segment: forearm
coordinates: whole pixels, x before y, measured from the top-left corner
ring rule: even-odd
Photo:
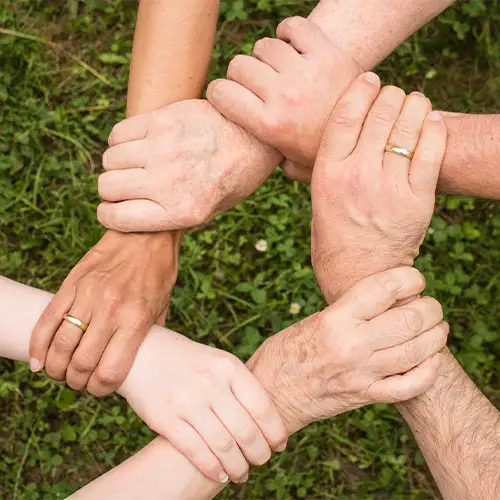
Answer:
[[[443,112],[448,132],[447,150],[441,171],[439,185],[440,191],[449,194],[457,194],[475,196],[487,198],[500,199],[500,167],[499,163],[500,151],[500,115],[480,115]]]
[[[202,499],[211,498],[220,490],[222,485],[208,480],[163,438],[159,437],[131,458],[82,489],[74,495],[74,499],[84,499],[105,498],[109,500],[156,498]],[[51,294],[18,283],[5,278],[0,277],[0,319],[0,356],[20,361],[27,362],[31,332],[39,316],[51,299]],[[173,332],[157,327],[153,327],[140,348],[132,369],[121,388],[126,387],[127,382],[141,363],[147,363],[148,353],[155,345],[159,337],[166,334],[178,335]]]
[[[365,70],[371,69],[388,55],[403,41],[454,2],[454,0],[398,0],[321,0],[315,9],[311,12],[309,19],[319,26],[323,30],[339,49],[351,57]]]
[[[425,458],[444,500],[474,500],[480,498],[491,499],[500,497],[500,413],[477,388],[451,354],[446,350],[439,377],[433,387],[423,395],[398,406],[400,412],[409,425]]]
[[[219,6],[219,0],[141,0],[139,7],[132,56],[127,103],[127,116],[144,113],[182,100],[199,97],[202,92],[210,59],[214,39]]]

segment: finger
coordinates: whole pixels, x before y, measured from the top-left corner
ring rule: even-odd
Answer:
[[[342,160],[349,156],[355,149],[364,123],[367,115],[376,99],[380,90],[380,78],[374,73],[369,72],[363,74],[356,78],[339,100],[332,113],[324,133],[321,146],[322,155],[326,155],[326,159],[338,160]]]
[[[276,32],[278,38],[291,44],[297,52],[308,55],[310,52],[323,54],[327,53],[331,43],[323,31],[314,23],[302,17],[296,16],[283,20],[278,26]]]
[[[443,318],[443,310],[441,304],[435,299],[431,297],[424,297],[412,301],[408,304],[391,309],[373,319],[364,325],[370,343],[375,350],[384,349],[401,344],[415,337],[439,324]]]
[[[446,126],[439,111],[435,111],[427,115],[423,125],[420,137],[410,168],[410,187],[415,194],[421,197],[428,197],[434,199],[440,170],[446,149],[447,133]]]
[[[373,357],[373,361],[372,368],[374,372],[384,377],[392,375],[405,373],[420,364],[426,359],[441,351],[446,346],[449,330],[449,326],[445,321],[406,342],[391,348],[376,352]]]
[[[169,308],[168,305],[163,312],[159,315],[155,321],[155,324],[164,327],[165,325],[167,316]]]
[[[137,352],[147,333],[152,325],[152,321],[145,316],[131,319],[128,321],[123,321],[124,327],[119,327],[107,345],[97,367],[91,376],[87,385],[87,390],[95,396],[100,397],[109,394],[117,389],[125,379],[135,359]]]
[[[389,309],[395,302],[421,293],[425,287],[425,280],[419,271],[414,268],[408,267],[399,267],[370,276],[355,284],[339,298],[333,307],[335,309],[344,309],[350,316],[363,320],[369,320],[381,314]]]
[[[233,58],[229,64],[227,72],[227,79],[238,83],[250,91],[264,101],[269,95],[270,91],[278,85],[278,74],[273,68],[253,57],[245,55],[238,55]]]
[[[209,479],[216,482],[227,483],[229,478],[222,465],[196,430],[188,423],[180,419],[173,421],[164,421],[160,426],[156,426],[154,430],[163,436],[181,453],[203,474]]]
[[[206,412],[198,412],[187,419],[190,425],[197,431],[220,462],[231,480],[236,483],[245,482],[248,475],[248,464],[242,452],[239,448],[234,438],[212,411]]]
[[[78,346],[84,333],[79,327],[66,320],[64,320],[58,329],[52,341],[47,354],[45,366],[46,373],[53,379],[57,381],[64,381],[66,378],[66,371],[74,352]],[[90,326],[91,318],[91,299],[88,293],[84,292],[81,296],[77,296],[74,303],[67,314]]]
[[[102,157],[102,166],[107,171],[113,170],[136,169],[141,169],[145,167],[148,156],[151,150],[151,143],[147,140],[139,140],[122,143],[111,147],[105,151]]]
[[[288,435],[285,426],[270,397],[255,377],[246,367],[243,367],[233,379],[231,388],[234,395],[256,424],[273,450],[282,451],[286,445]]]
[[[382,167],[382,163],[385,147],[387,144],[394,125],[401,112],[406,96],[405,92],[400,88],[393,86],[383,87],[366,117],[359,139],[357,149],[361,153],[368,158],[376,160],[380,160],[380,167]],[[371,164],[373,169],[373,161]]]
[[[388,142],[391,145],[404,148],[413,153],[417,146],[424,121],[428,113],[433,109],[430,100],[422,94],[418,92],[414,92],[406,97],[402,110],[391,132]],[[409,173],[411,160],[401,155],[386,151],[384,155],[383,166],[393,180],[400,186],[406,186],[409,181]]]
[[[280,168],[282,169],[286,176],[293,180],[305,183],[311,183],[313,168],[305,166],[295,163],[288,159],[286,159],[280,164]]]
[[[98,190],[99,194],[104,201],[113,202],[136,199],[149,198],[154,195],[155,188],[148,173],[144,169],[138,168],[136,169],[109,171],[100,175],[98,179]]]
[[[150,120],[150,114],[140,114],[121,121],[114,126],[108,138],[108,145],[113,146],[131,141],[137,141],[143,139],[147,136],[149,120]]]
[[[51,342],[58,329],[63,321],[63,315],[69,311],[74,301],[76,290],[74,286],[68,285],[64,282],[60,289],[54,296],[41,315],[34,328],[31,336],[29,349],[30,365],[31,370],[35,372],[39,371],[45,366],[46,358]]]
[[[271,455],[271,450],[266,440],[258,427],[246,410],[242,406],[233,394],[228,394],[219,398],[212,406],[212,410],[233,437],[249,463],[256,465],[262,465],[270,459]]]
[[[370,388],[370,393],[374,400],[379,402],[394,403],[409,400],[422,394],[433,385],[437,378],[441,362],[442,354],[438,353],[422,362],[422,363],[406,373],[402,375],[394,375],[381,380],[376,381]]]
[[[278,72],[298,66],[302,62],[302,58],[298,52],[289,44],[279,39],[265,37],[257,41],[254,46],[252,53],[253,57],[263,62]]]
[[[106,228],[122,232],[148,232],[172,230],[181,229],[179,225],[171,223],[164,208],[156,202],[149,200],[129,200],[117,203],[102,202],[97,209],[97,217],[100,223]]]
[[[219,79],[211,82],[207,89],[206,95],[209,102],[222,114],[228,119],[239,125],[246,130],[257,137],[262,136],[261,125],[265,112],[264,102],[258,97],[239,83],[223,79]]]
[[[92,374],[96,369],[107,346],[111,338],[116,331],[116,325],[108,320],[107,318],[98,316],[94,319],[82,338],[70,361],[66,374],[66,381],[69,387],[75,390],[82,390],[86,388]]]

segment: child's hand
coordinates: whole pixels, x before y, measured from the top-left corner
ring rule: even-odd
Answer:
[[[320,143],[322,134],[332,110],[339,97],[349,84],[361,72],[355,62],[336,48],[319,27],[304,18],[293,17],[283,21],[277,28],[277,39],[265,38],[255,44],[252,57],[238,54],[230,63],[226,79],[220,79],[211,83],[207,90],[207,99],[227,118],[241,126],[262,141],[278,149],[292,161],[312,168]]]
[[[271,449],[281,451],[284,447],[288,436],[282,420],[268,395],[254,376],[237,357],[223,351],[194,342],[178,334],[154,327],[145,339],[130,373],[119,391],[150,428],[166,438],[204,474],[213,481],[226,482],[228,478],[235,482],[245,482],[248,474],[248,462],[255,465],[262,465],[271,457]]]
[[[326,299],[330,302],[357,281],[376,272],[403,265],[412,265],[424,238],[434,210],[436,186],[446,147],[446,127],[439,113],[433,111],[429,99],[417,92],[406,96],[404,91],[388,85],[379,92],[379,81],[373,73],[366,73],[355,80],[336,105],[327,126],[313,171],[311,192],[313,213],[312,228],[312,260],[316,275]],[[386,151],[392,146],[405,148],[413,159],[393,151]]]

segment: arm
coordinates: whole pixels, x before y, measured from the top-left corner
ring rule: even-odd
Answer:
[[[255,119],[254,128],[235,126],[234,113],[253,118],[248,102],[235,95],[224,107],[216,106],[229,120],[225,120],[215,108],[202,101],[194,101],[176,104],[151,114],[124,121],[113,131],[111,147],[105,154],[105,172],[99,179],[99,192],[105,202],[98,207],[98,218],[105,227],[122,231],[156,231],[189,227],[204,223],[250,194],[260,186],[284,157],[273,148],[264,144],[265,138],[253,133],[254,129],[263,131],[265,137],[269,128],[280,127],[280,122],[272,114],[263,126]],[[382,0],[371,2],[365,0],[343,1],[322,0],[309,17],[330,35],[332,42],[339,45],[335,67],[335,76],[329,83],[327,100],[321,103],[321,115],[332,106],[349,83],[360,71],[358,66],[369,67],[385,57],[395,47],[415,30],[450,4],[452,0],[420,0],[409,2],[402,0]],[[123,164],[129,168],[146,166],[147,175],[142,178],[120,175]],[[221,88],[212,84],[207,96],[213,105],[216,101],[215,94]],[[270,88],[273,84],[265,78],[258,78],[260,88]],[[380,42],[376,44],[367,39],[367,30]],[[251,68],[246,75],[255,75]],[[217,100],[223,99],[224,91]]]
[[[410,427],[423,454],[444,500],[467,500],[500,498],[500,413],[474,384],[447,348],[444,352],[438,380],[426,393],[410,401],[396,406]]]
[[[500,115],[480,115],[443,112],[444,117],[448,131],[448,143],[445,158],[442,166],[439,185],[441,191],[448,194],[459,194],[496,199],[500,199],[500,171],[498,160],[500,153]]]
[[[311,189],[313,210],[312,253],[316,276],[328,303],[358,280],[388,266],[405,260],[410,264],[416,254],[431,218],[437,179],[445,150],[446,132],[438,113],[430,113],[430,102],[416,92],[406,97],[393,87],[384,87],[366,116],[373,100],[373,83],[367,80],[359,87],[361,76],[343,96],[334,110],[324,136],[314,169]],[[437,382],[424,394],[397,406],[411,428],[445,499],[497,498],[500,493],[500,414],[478,390],[446,348]],[[387,143],[399,144],[404,140],[416,152],[412,160],[383,151]],[[347,108],[357,119],[348,123],[341,118]],[[418,208],[413,204],[420,199]]]
[[[59,292],[44,311],[34,330],[31,346],[31,367],[35,372],[45,367],[48,374],[56,380],[66,380],[71,387],[78,390],[86,388],[93,394],[99,396],[112,392],[123,380],[146,333],[153,323],[164,324],[171,292],[176,280],[181,233],[130,234],[108,231],[104,236],[73,269],[62,285]],[[215,32],[218,9],[218,0],[145,0],[140,3],[133,53],[127,111],[129,115],[164,106],[177,100],[198,97],[205,79]],[[82,341],[74,335],[73,326],[61,321],[63,313],[68,313],[86,323],[92,318],[89,328]]]
[[[412,310],[423,320],[417,328],[407,328],[402,320],[408,312],[403,308],[389,309],[394,302],[419,293],[425,283],[418,271],[410,268],[398,268],[368,279],[354,287],[333,306],[294,325],[267,340],[250,359],[248,367],[271,396],[286,425],[286,431],[291,434],[311,423],[372,403],[401,401],[421,393],[434,383],[440,359],[438,352],[446,342],[447,326],[442,320],[442,309],[436,301],[429,298],[421,299]],[[165,438],[158,438],[137,454],[75,494],[74,498],[140,499],[145,498],[199,499],[212,498],[224,485],[203,477]],[[170,378],[177,387],[182,382],[174,378],[189,379],[195,374],[179,371],[179,363],[190,366],[202,364],[202,360],[190,357],[183,348],[186,344],[204,349],[203,357],[210,348],[197,344],[174,332],[154,326],[140,348],[131,370],[119,391],[129,402],[143,398],[152,400],[161,421],[167,419],[168,411],[159,404],[162,399],[173,399],[176,391],[168,386]],[[50,294],[0,277],[0,293],[4,299],[0,303],[0,355],[23,361],[28,359],[29,332],[39,313],[50,299]],[[184,410],[199,408],[193,401],[202,399],[207,390],[206,386],[185,390]],[[238,379],[235,373],[232,382],[232,390],[237,391]],[[240,400],[253,392],[249,385],[248,390],[238,396]],[[404,352],[413,352],[413,359],[405,359]],[[260,410],[260,420],[270,411],[266,411]],[[166,387],[166,395],[156,389]],[[194,451],[199,453],[202,446],[196,445]],[[208,369],[202,366],[205,380]],[[208,364],[219,363],[212,358]],[[169,365],[174,372],[169,374]]]
[[[172,103],[201,96],[207,72],[213,45],[219,6],[219,0],[141,0],[139,7],[133,47],[127,101],[127,116],[132,116],[160,108]]]

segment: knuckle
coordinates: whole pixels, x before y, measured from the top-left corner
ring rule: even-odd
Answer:
[[[265,133],[273,137],[282,133],[285,128],[285,124],[281,117],[278,116],[277,113],[268,113],[262,117],[261,121],[261,125]]]
[[[88,354],[78,354],[73,357],[71,364],[74,369],[78,372],[92,372],[98,364],[98,359]]]
[[[109,287],[104,290],[102,297],[102,301],[103,299],[105,309],[109,313],[115,312],[122,304],[124,299],[124,293],[123,288],[115,287]]]
[[[419,311],[413,308],[409,307],[405,307],[401,309],[401,311],[405,328],[413,333],[418,333],[423,326],[424,320],[422,316]]]
[[[228,434],[229,435],[220,436],[217,440],[217,448],[220,453],[227,453],[231,451],[235,448],[236,444],[233,438]]]
[[[98,367],[95,374],[96,378],[100,384],[107,386],[110,385],[118,385],[122,382],[124,378],[119,370],[118,370],[113,367],[108,367]]]
[[[394,126],[393,133],[398,136],[412,138],[417,136],[418,132],[417,128],[414,124],[407,120],[401,119],[396,122]]]
[[[54,342],[54,348],[56,352],[70,352],[73,350],[75,343],[73,337],[69,335],[64,333],[60,333],[55,337]]]
[[[404,353],[404,358],[402,361],[404,364],[408,363],[412,365],[418,364],[422,358],[422,349],[421,351],[422,346],[419,347],[415,342],[407,342],[403,345],[405,346]]]
[[[359,124],[362,118],[356,108],[355,104],[351,102],[342,102],[338,107],[333,117],[334,123],[343,127],[349,128],[353,128]]]
[[[258,436],[258,434],[257,429],[252,426],[248,426],[240,432],[237,437],[237,439],[238,443],[243,445],[246,446],[252,445],[256,440]]]

